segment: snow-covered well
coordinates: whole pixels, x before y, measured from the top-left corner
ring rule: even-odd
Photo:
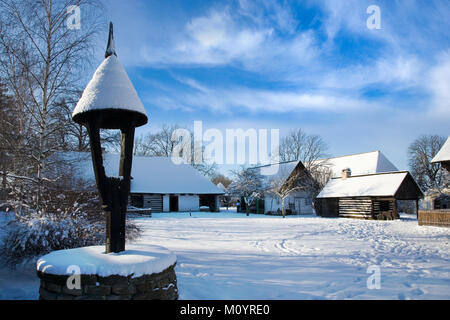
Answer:
[[[55,251],[39,259],[37,263],[37,271],[41,281],[40,298],[45,300],[64,299],[157,299],[177,299],[178,293],[174,268],[176,263],[176,256],[168,250],[160,246],[146,245],[128,245],[127,250],[119,253],[105,254],[105,246],[97,246]],[[75,285],[79,274],[79,286]]]

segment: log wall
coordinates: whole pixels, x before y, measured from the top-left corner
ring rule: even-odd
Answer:
[[[163,204],[162,195],[156,195],[144,194],[143,197],[144,198],[143,201],[144,208],[151,208],[151,211],[154,212],[162,212],[163,210]]]
[[[354,199],[339,199],[339,217],[346,217],[366,219],[372,219],[372,199],[356,198]]]

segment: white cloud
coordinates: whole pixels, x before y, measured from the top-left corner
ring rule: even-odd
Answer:
[[[323,72],[315,79],[315,83],[323,88],[343,90],[358,90],[373,85],[389,85],[389,90],[400,90],[422,85],[421,79],[424,68],[423,64],[417,57],[411,56],[407,57],[397,56],[381,57],[371,63],[357,64],[344,68],[336,68],[331,70],[327,73]]]
[[[178,81],[188,86],[189,90],[177,90],[173,92],[167,92],[164,99],[153,97],[149,98],[148,102],[153,105],[157,105],[166,109],[172,109],[178,107],[186,111],[189,110],[193,111],[206,110],[218,113],[232,114],[243,111],[254,113],[269,113],[276,114],[297,113],[305,111],[321,112],[344,113],[358,111],[372,111],[378,109],[379,105],[351,95],[340,94],[336,92],[324,91],[305,92],[300,90],[276,90],[251,88],[236,86],[228,88],[221,88],[213,87],[200,83],[193,79],[182,77],[175,77]]]
[[[450,50],[441,55],[438,62],[430,71],[428,78],[428,87],[432,94],[432,104],[430,110],[431,113],[435,113],[436,116],[441,117],[443,116],[450,117]]]
[[[281,73],[299,66],[308,65],[317,55],[319,51],[314,34],[311,30],[296,31],[296,22],[288,8],[269,1],[264,5],[272,9],[268,18],[267,11],[260,12],[259,7],[253,4],[247,6],[243,5],[237,9],[230,5],[212,8],[204,14],[194,17],[185,23],[178,32],[168,33],[165,42],[141,41],[139,48],[129,62],[136,65],[163,68],[169,66],[187,66],[191,67],[214,66],[236,66],[253,72],[264,73],[270,72]],[[280,37],[280,32],[285,34]]]

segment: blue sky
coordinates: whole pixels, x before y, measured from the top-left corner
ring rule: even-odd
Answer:
[[[321,135],[329,146],[329,154],[333,156],[377,150],[381,150],[399,169],[407,169],[407,147],[419,134],[437,134],[446,136],[450,133],[450,2],[446,1],[366,1],[362,0],[312,1],[172,1],[127,1],[113,0],[105,2],[107,19],[114,22],[117,53],[146,107],[150,118],[149,124],[138,130],[138,134],[156,130],[164,123],[175,123],[192,128],[194,120],[202,120],[204,128],[253,128],[280,129],[282,134],[299,127],[309,133]],[[381,29],[369,30],[365,24],[369,16],[366,12],[369,5],[378,5],[381,11]],[[98,64],[104,58],[99,53]]]

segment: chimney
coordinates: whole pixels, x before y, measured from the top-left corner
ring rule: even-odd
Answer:
[[[342,172],[342,179],[345,180],[351,176],[351,169],[349,168],[345,168],[347,169],[343,169]]]

